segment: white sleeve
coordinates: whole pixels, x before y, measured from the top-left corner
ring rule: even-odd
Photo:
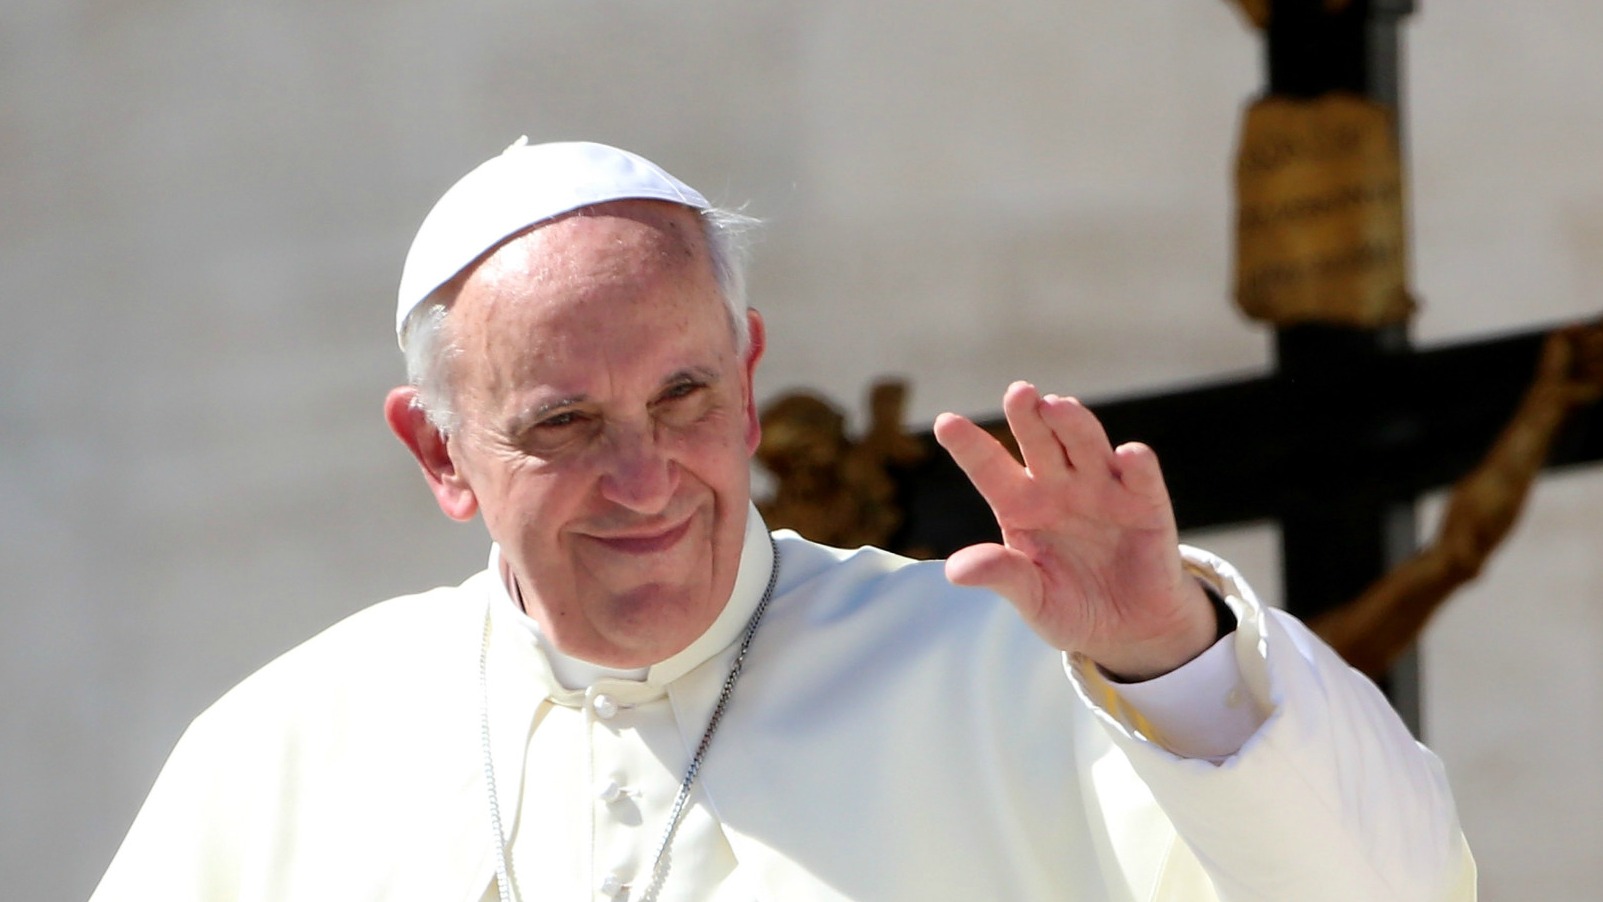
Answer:
[[[1212,761],[1179,755],[1173,749],[1207,735],[1188,733],[1185,721],[1158,707],[1137,709],[1124,686],[1113,684],[1083,657],[1068,660],[1069,678],[1153,794],[1224,902],[1296,899],[1300,902],[1432,902],[1475,899],[1474,867],[1440,761],[1415,740],[1375,686],[1351,668],[1294,617],[1262,607],[1230,565],[1202,551],[1183,549],[1188,569],[1218,589],[1239,617],[1237,631],[1221,642],[1235,662],[1237,681],[1203,666],[1202,677],[1220,682],[1201,691],[1216,696],[1223,687],[1228,711],[1232,694],[1259,721],[1235,750]]]
[[[1175,671],[1153,679],[1132,683],[1116,683],[1111,686],[1122,702],[1145,720],[1150,739],[1180,757],[1205,759],[1218,763],[1238,751],[1263,723],[1266,717],[1252,701],[1233,650],[1232,633],[1214,644],[1200,656]]]

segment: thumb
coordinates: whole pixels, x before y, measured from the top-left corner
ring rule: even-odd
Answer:
[[[986,543],[962,548],[949,557],[945,565],[945,576],[955,585],[988,589],[1006,598],[1022,612],[1032,612],[1038,608],[1042,589],[1037,568],[1027,555],[1018,550],[1000,544]]]

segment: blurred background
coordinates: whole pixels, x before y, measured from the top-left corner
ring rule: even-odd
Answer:
[[[403,376],[390,325],[400,262],[422,214],[455,178],[517,138],[604,140],[645,153],[719,201],[769,221],[755,257],[752,297],[770,323],[762,396],[808,386],[858,414],[873,378],[899,374],[913,385],[909,425],[921,429],[942,409],[988,414],[1012,378],[1092,399],[1261,371],[1270,339],[1229,304],[1232,158],[1239,110],[1261,87],[1260,38],[1221,0],[1155,3],[560,0],[257,2],[10,0],[0,8],[0,832],[0,886],[11,900],[82,900],[93,888],[185,723],[241,677],[341,616],[392,595],[459,580],[484,564],[484,533],[441,517],[380,415],[382,395]],[[1427,4],[1407,24],[1404,92],[1414,231],[1415,339],[1425,345],[1598,314],[1603,273],[1603,6],[1584,0],[1527,5],[1462,0]],[[1545,477],[1509,544],[1431,627],[1424,649],[1424,733],[1449,766],[1488,900],[1603,899],[1603,572],[1603,470]],[[1235,558],[1271,600],[1278,597],[1276,535],[1269,525],[1185,537]],[[1422,505],[1421,531],[1431,530],[1441,503]]]

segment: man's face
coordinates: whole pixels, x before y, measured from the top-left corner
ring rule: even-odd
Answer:
[[[458,354],[452,369],[460,427],[446,444],[451,463],[501,548],[528,610],[559,649],[595,663],[631,667],[657,662],[684,648],[713,622],[733,590],[750,498],[748,461],[759,436],[751,380],[762,345],[761,323],[754,315],[751,349],[739,354],[695,212],[674,204],[645,201],[606,203],[537,227],[502,245],[467,275],[447,325]]]

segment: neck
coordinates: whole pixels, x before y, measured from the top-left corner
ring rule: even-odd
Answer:
[[[584,689],[603,679],[616,679],[636,681],[644,680],[649,672],[649,667],[619,668],[596,664],[568,654],[557,648],[529,613],[517,578],[503,557],[500,568],[502,580],[510,597],[524,615],[524,619],[550,663],[552,674],[562,687],[568,689]]]

